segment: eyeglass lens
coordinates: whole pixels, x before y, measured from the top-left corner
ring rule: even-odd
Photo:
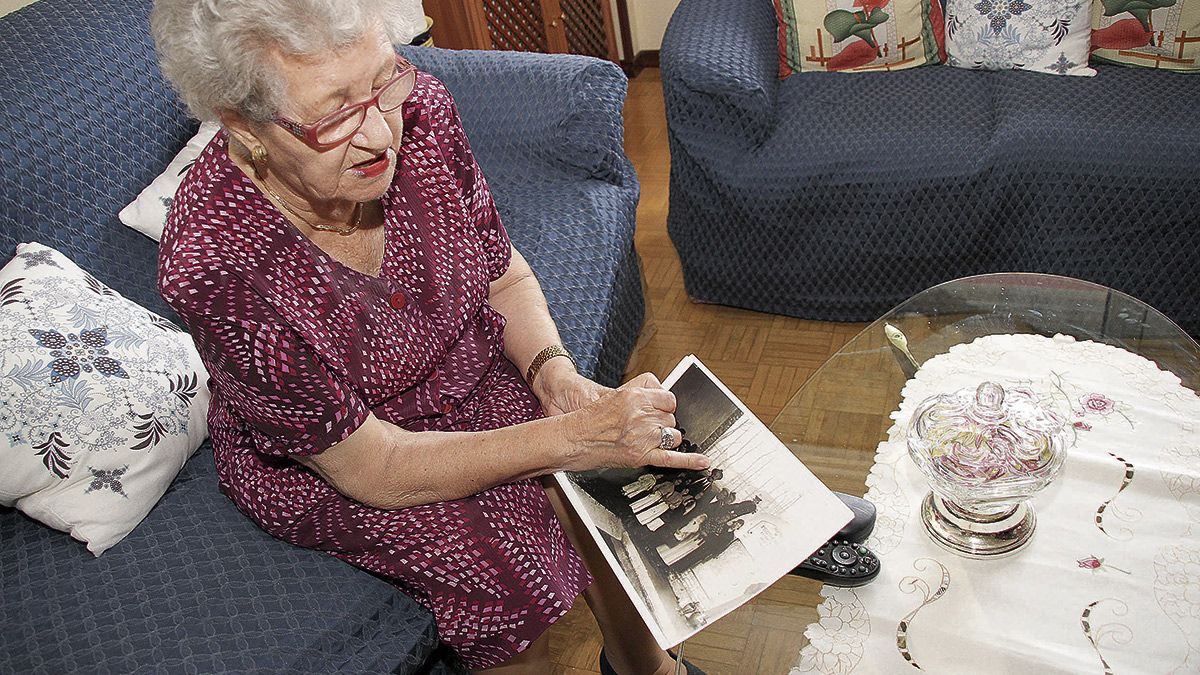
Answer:
[[[366,114],[366,105],[357,105],[346,110],[344,115],[328,120],[317,129],[317,141],[326,144],[338,143],[353,135],[363,124]],[[383,113],[393,112],[405,102],[414,88],[416,76],[415,71],[410,70],[405,75],[386,84],[378,93],[377,105]]]

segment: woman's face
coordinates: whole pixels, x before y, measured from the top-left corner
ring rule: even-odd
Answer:
[[[362,126],[349,140],[326,151],[316,151],[286,130],[272,123],[257,126],[251,131],[268,152],[268,182],[282,187],[316,207],[371,201],[378,198],[388,189],[395,171],[403,129],[402,108],[386,114],[374,106],[368,108]],[[275,54],[277,68],[285,82],[284,105],[278,114],[306,126],[345,107],[370,98],[379,87],[393,77],[396,63],[394,48],[382,30],[375,30],[345,50],[315,58]]]

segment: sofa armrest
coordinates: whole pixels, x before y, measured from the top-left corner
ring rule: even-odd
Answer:
[[[421,68],[439,78],[453,94],[472,146],[485,174],[494,179],[531,180],[540,173],[530,163],[547,165],[571,176],[600,179],[618,186],[628,179],[624,152],[622,115],[627,83],[624,73],[613,63],[589,57],[516,52],[404,48],[404,54]]]
[[[671,19],[664,37],[660,56],[668,119],[674,128],[693,124],[726,137],[740,138],[750,145],[757,145],[768,136],[774,124],[774,109],[779,86],[777,20],[771,0],[751,0],[740,2],[725,0],[682,0]]]

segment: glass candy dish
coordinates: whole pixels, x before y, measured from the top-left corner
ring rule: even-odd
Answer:
[[[1025,388],[1005,388],[993,382],[984,382],[977,387],[931,397],[919,403],[909,424],[907,441],[909,454],[928,479],[932,488],[922,504],[922,519],[929,535],[939,545],[966,557],[987,558],[1012,554],[1028,543],[1037,522],[1029,499],[1048,485],[1060,473],[1067,452],[1067,432],[1064,418],[1041,404],[1034,393]]]

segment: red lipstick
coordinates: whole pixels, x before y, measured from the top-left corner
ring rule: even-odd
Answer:
[[[390,166],[392,162],[391,152],[389,149],[373,159],[353,166],[351,170],[360,176],[366,178],[373,178],[382,175]]]

